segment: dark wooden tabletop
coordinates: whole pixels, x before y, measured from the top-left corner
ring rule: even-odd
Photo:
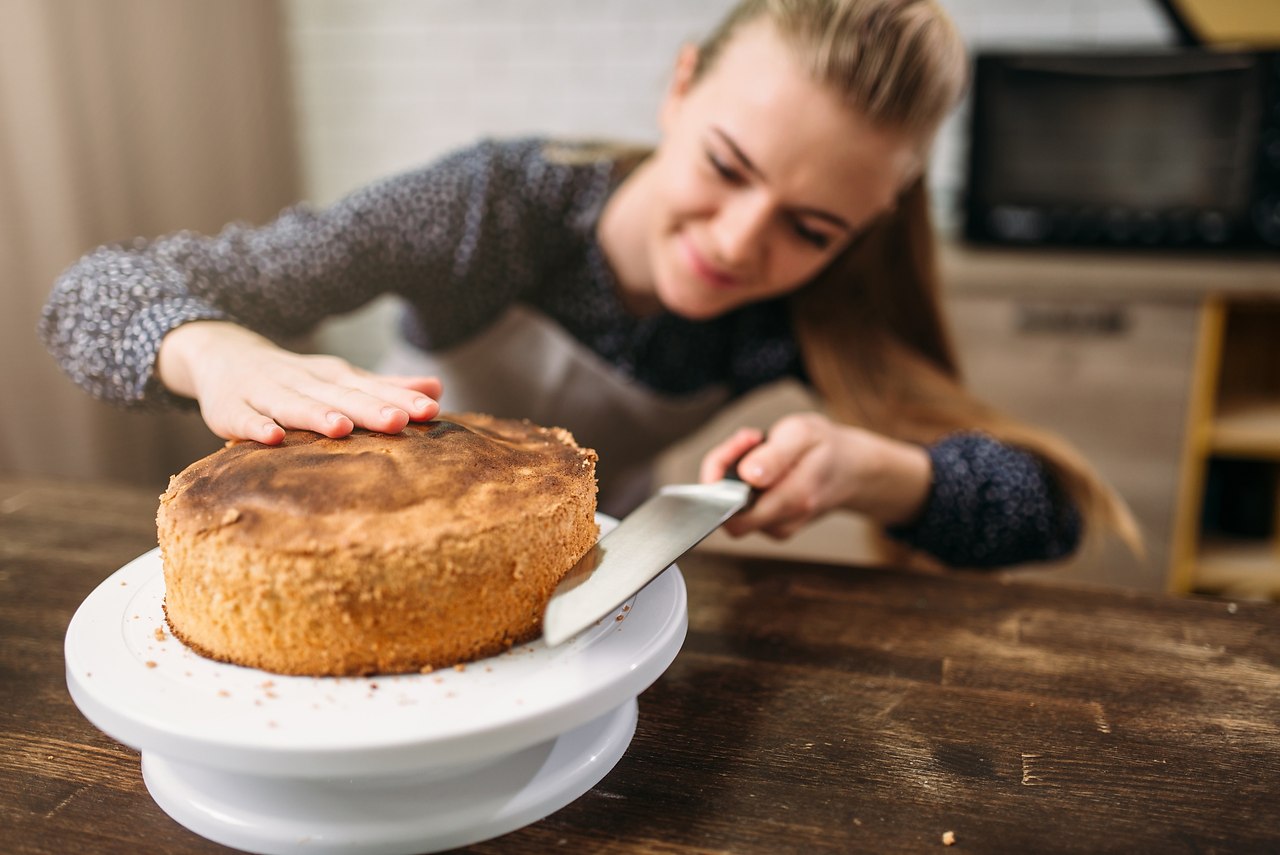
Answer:
[[[964,574],[939,576],[694,554],[680,562],[690,591],[690,633],[675,663],[640,699],[640,725],[623,759],[592,791],[545,820],[470,849],[478,853],[600,852],[733,853],[828,852],[1280,852],[1280,606],[1071,589]],[[155,806],[141,779],[137,754],[98,731],[79,714],[65,686],[62,645],[70,615],[100,580],[154,544],[155,492],[108,485],[47,482],[0,478],[0,853],[209,853],[230,851],[186,831]]]

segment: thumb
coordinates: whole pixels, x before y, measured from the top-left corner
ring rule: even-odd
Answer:
[[[706,483],[717,481],[724,477],[728,470],[753,448],[763,441],[764,435],[761,430],[754,428],[741,428],[730,437],[715,447],[704,456],[700,468],[700,481]]]

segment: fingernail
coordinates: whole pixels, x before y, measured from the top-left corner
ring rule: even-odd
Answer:
[[[413,405],[416,410],[423,410],[430,406],[432,402],[431,399],[424,397],[419,397],[414,400]]]
[[[342,413],[331,412],[323,419],[331,425],[336,425],[342,418]]]
[[[388,406],[381,409],[381,414],[382,416],[389,419],[398,417],[403,412],[395,407]]]
[[[752,479],[761,479],[764,477],[765,473],[764,467],[758,464],[754,464],[748,467],[747,466],[746,476]]]

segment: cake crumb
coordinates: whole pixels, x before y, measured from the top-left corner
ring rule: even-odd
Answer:
[[[272,680],[267,680],[260,684],[260,688],[267,689],[273,688],[275,684]]]
[[[467,669],[465,663],[458,663],[453,666],[454,670],[458,672],[463,672]]]
[[[620,622],[624,620],[626,615],[620,614],[616,616],[615,621]]]
[[[234,508],[229,508],[224,514],[221,521],[221,525],[231,525],[238,521],[241,515],[238,509]]]
[[[148,660],[145,662],[145,666],[150,669],[153,669],[157,667],[157,663],[152,660]]]
[[[941,837],[941,841],[944,846],[953,846],[957,841],[954,831],[948,830],[943,833]]]
[[[419,672],[422,674],[429,674],[433,672],[435,668],[429,664],[421,667]]]
[[[156,640],[162,642],[166,640],[167,636],[163,628],[164,627],[156,627],[154,631],[154,636]]]

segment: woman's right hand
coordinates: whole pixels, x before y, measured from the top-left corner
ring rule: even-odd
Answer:
[[[204,421],[215,434],[226,439],[247,439],[273,445],[283,441],[285,428],[311,430],[330,437],[342,437],[358,427],[385,433],[397,433],[411,421],[426,421],[439,413],[440,381],[433,377],[383,376],[364,371],[335,356],[295,354],[236,324],[218,321],[199,321],[183,325],[168,333],[161,344],[157,367],[160,381],[173,393],[197,399]]]

